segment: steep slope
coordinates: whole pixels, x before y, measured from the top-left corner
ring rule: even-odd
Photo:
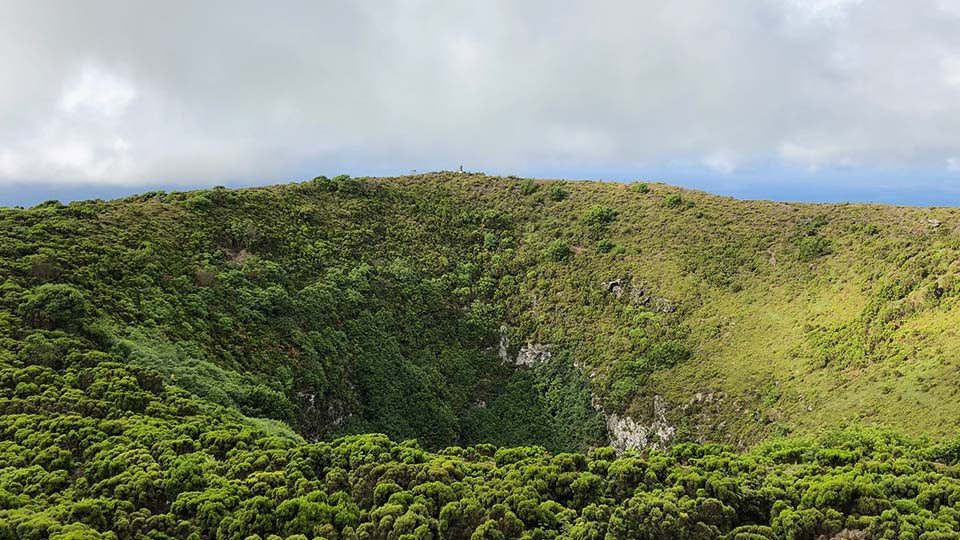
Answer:
[[[804,432],[856,422],[892,425],[912,434],[945,435],[960,421],[960,408],[935,406],[955,402],[960,362],[956,273],[958,268],[957,211],[872,205],[819,205],[740,201],[662,185],[540,181],[469,174],[440,173],[399,178],[338,178],[264,188],[147,194],[117,201],[43,205],[0,212],[0,331],[8,335],[4,354],[60,368],[77,360],[56,352],[75,345],[89,356],[159,370],[166,383],[250,417],[281,420],[309,439],[379,430],[397,438],[418,437],[430,449],[452,444],[541,444],[555,450],[578,450],[610,440],[617,446],[670,444],[690,440],[750,444],[772,433]]]

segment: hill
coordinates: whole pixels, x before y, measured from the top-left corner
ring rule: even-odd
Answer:
[[[587,530],[619,511],[671,504],[691,534],[761,534],[834,534],[845,528],[948,530],[953,517],[937,514],[934,525],[915,524],[920,508],[941,513],[941,506],[870,482],[835,505],[808,492],[869,466],[874,474],[903,456],[911,465],[888,473],[904,479],[927,469],[943,476],[908,481],[953,484],[953,435],[960,413],[954,406],[959,379],[957,209],[739,201],[659,184],[544,181],[473,174],[437,173],[399,178],[337,178],[241,190],[216,189],[0,210],[0,509],[12,524],[8,537],[42,537],[105,530],[125,519],[124,536],[231,537],[282,532],[280,523],[235,525],[245,505],[277,507],[298,493],[320,513],[304,522],[313,536],[351,536],[381,507],[411,507],[402,494],[427,481],[483,483],[491,474],[556,485],[548,471],[597,475],[594,495],[575,503],[570,493],[534,487],[550,514],[519,515],[520,501],[471,491],[478,509],[465,510],[472,532],[489,521],[506,537],[519,530]],[[752,489],[769,489],[746,510],[743,491],[726,500],[719,486],[682,495],[681,464],[690,474],[742,470]],[[441,535],[443,502],[436,500],[410,527]],[[804,436],[851,425],[892,427],[904,435],[867,431],[812,440]],[[623,487],[601,461],[640,469]],[[730,453],[788,433],[795,438],[743,454]],[[803,489],[782,487],[797,464]],[[903,516],[881,526],[880,514],[895,507]],[[410,465],[373,471],[362,464],[395,462]],[[644,517],[614,534],[635,537]],[[600,448],[566,465],[562,454]],[[420,441],[396,444],[371,432]],[[932,450],[917,436],[947,441]],[[724,513],[743,511],[753,518],[727,519]],[[920,507],[894,505],[903,498]]]
[[[390,179],[337,179],[250,189],[148,194],[111,202],[48,203],[29,210],[3,210],[0,259],[6,332],[35,328],[33,339],[57,328],[56,314],[23,315],[26,300],[71,289],[82,295],[87,310],[73,322],[89,331],[93,347],[119,360],[158,369],[169,383],[250,416],[283,420],[309,439],[379,430],[397,438],[418,437],[434,447],[457,442],[536,443],[571,451],[603,440],[604,427],[621,426],[619,444],[645,442],[715,441],[746,445],[773,433],[803,432],[855,422],[892,425],[912,434],[945,435],[960,421],[960,409],[933,406],[954,399],[958,388],[957,210],[843,204],[817,205],[734,200],[662,185],[537,181],[469,174],[441,173]]]

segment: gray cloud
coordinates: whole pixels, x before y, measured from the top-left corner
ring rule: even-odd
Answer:
[[[503,170],[671,167],[697,168],[723,175],[759,165],[814,170],[833,167],[914,167],[960,175],[960,10],[945,0],[729,0],[581,2],[422,2],[268,2],[7,1],[0,3],[0,185],[21,182],[88,183],[218,183],[228,180],[281,179],[308,169],[361,164],[369,170],[402,170],[464,164]]]

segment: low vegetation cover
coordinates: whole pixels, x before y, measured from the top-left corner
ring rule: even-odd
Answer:
[[[415,441],[393,442],[383,435],[359,435],[313,444],[267,425],[253,426],[226,408],[208,408],[183,391],[161,384],[157,371],[87,358],[62,371],[36,365],[3,371],[4,397],[0,436],[0,538],[37,539],[156,538],[290,539],[335,538],[559,538],[582,539],[685,538],[754,540],[768,538],[883,538],[946,539],[960,535],[960,441],[933,447],[880,430],[849,430],[811,439],[798,438],[768,443],[743,454],[721,445],[678,444],[669,451],[630,452],[618,457],[611,447],[598,447],[587,453],[551,453],[538,446],[498,448],[488,444],[426,452]]]
[[[392,179],[337,177],[263,188],[144,194],[124,199],[0,209],[0,538],[644,538],[956,538],[958,529],[957,408],[960,307],[960,237],[955,209],[737,201],[653,183],[564,182],[439,173]]]

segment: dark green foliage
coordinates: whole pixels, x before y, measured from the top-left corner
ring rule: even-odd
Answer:
[[[521,195],[531,195],[539,189],[539,185],[535,181],[527,179],[520,182],[519,187],[519,191]]]
[[[683,199],[681,195],[677,194],[671,194],[665,197],[664,203],[667,208],[675,208],[680,207],[683,203]]]
[[[556,239],[548,247],[546,251],[546,255],[548,259],[557,262],[563,261],[571,257],[572,251],[569,242],[561,239]]]
[[[797,243],[798,257],[801,261],[808,262],[812,261],[831,252],[831,243],[828,239],[818,235],[802,236],[798,238]]]
[[[496,398],[505,384],[540,408],[548,407],[533,380],[516,380],[512,370],[487,350],[507,317],[502,300],[495,297],[504,264],[512,264],[516,232],[511,212],[491,207],[466,209],[449,195],[377,186],[368,180],[341,175],[292,186],[235,191],[217,188],[184,194],[151,193],[114,202],[48,203],[29,211],[0,212],[0,267],[6,280],[0,284],[0,332],[13,340],[0,343],[0,357],[61,369],[75,360],[70,351],[78,343],[107,360],[158,370],[166,383],[176,385],[207,403],[234,409],[251,418],[281,420],[311,439],[379,430],[397,438],[417,437],[431,449],[456,441],[512,443],[514,439],[476,428],[471,404],[483,400],[503,404],[490,409],[519,443],[542,436],[576,446],[550,447],[574,450],[594,441],[554,437],[554,431],[531,432],[529,418],[508,414],[510,400]],[[140,412],[143,400],[131,396],[122,407]],[[520,181],[516,184],[527,195],[537,190],[537,182]],[[544,418],[546,411],[530,411],[531,417]],[[584,384],[577,390],[587,397],[589,391]],[[86,363],[99,362],[85,352]],[[24,383],[21,394],[34,390]]]
[[[75,330],[80,326],[89,309],[88,303],[81,292],[71,285],[65,284],[45,284],[37,287],[25,295],[19,311],[25,322],[33,328]]]
[[[849,538],[886,537],[948,538],[957,535],[960,487],[952,468],[955,444],[933,447],[883,431],[851,430],[808,439],[779,440],[740,455],[723,446],[683,444],[666,453],[655,451],[618,457],[608,448],[598,448],[590,454],[552,453],[539,446],[504,448],[480,445],[425,452],[414,442],[395,443],[381,435],[364,435],[311,444],[286,436],[275,436],[250,426],[226,408],[205,410],[177,388],[145,384],[150,372],[119,365],[111,368],[69,368],[62,373],[7,366],[0,377],[0,534],[7,538],[185,538],[314,537],[339,538],[400,536],[462,538],[501,537],[644,538],[829,538],[847,529]],[[143,412],[113,416],[122,396],[105,397],[93,387],[123,385],[130,380],[128,392],[144,392]],[[8,394],[15,380],[34,382],[39,390],[18,398]],[[70,400],[44,400],[40,386],[71,396]]]
[[[557,183],[550,186],[549,192],[550,198],[554,201],[561,201],[565,199],[569,196],[569,191],[561,184]]]
[[[584,213],[581,219],[581,223],[588,227],[599,227],[610,223],[615,220],[617,213],[611,208],[599,205],[593,205]]]
[[[650,190],[649,186],[643,182],[635,182],[630,185],[630,190],[636,193],[645,194],[649,192]]]

